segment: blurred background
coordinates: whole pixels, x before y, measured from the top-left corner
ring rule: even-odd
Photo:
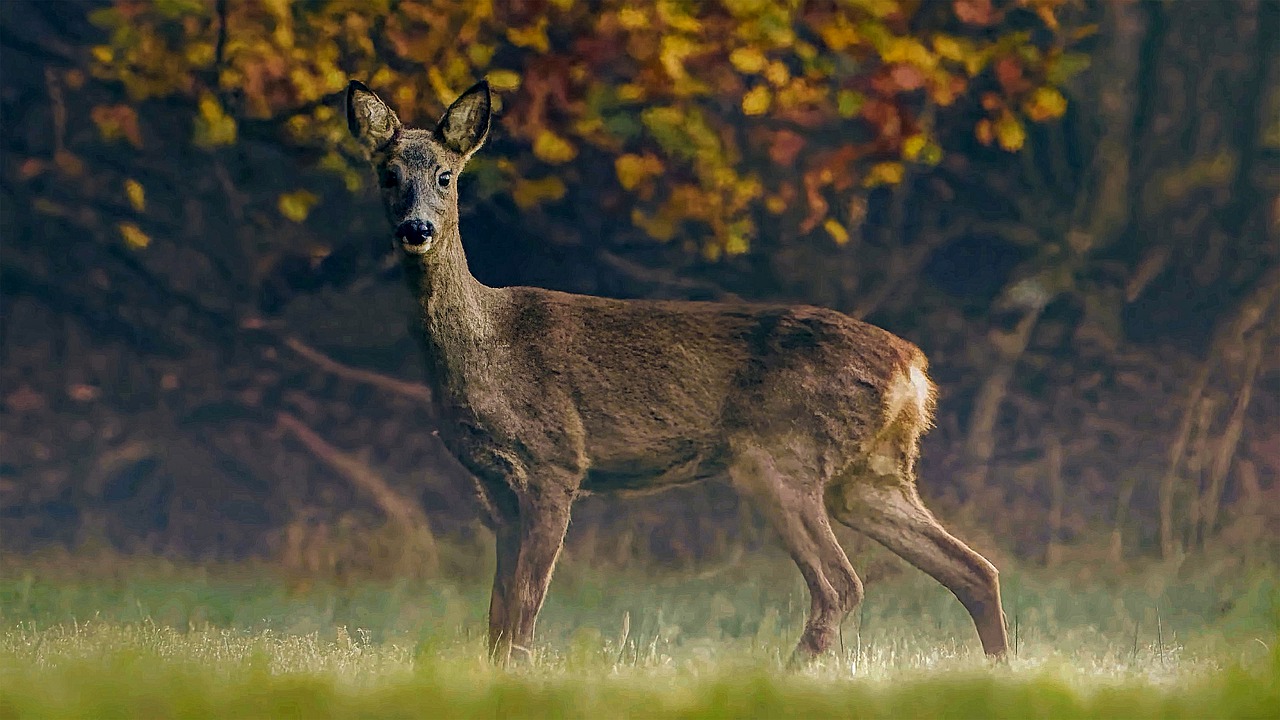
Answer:
[[[1280,3],[1259,1],[851,0],[841,2],[482,0],[9,0],[0,4],[0,543],[6,551],[99,548],[193,559],[262,558],[305,573],[440,573],[477,555],[445,551],[484,542],[467,481],[436,439],[409,298],[395,263],[373,176],[348,136],[340,103],[348,78],[363,79],[413,125],[430,125],[459,92],[486,75],[499,96],[495,131],[462,180],[463,238],[474,274],[489,285],[523,284],[624,298],[732,299],[825,305],[880,325],[922,346],[941,390],[937,427],[924,439],[921,493],[945,521],[989,556],[1034,564],[1130,562],[1215,548],[1242,558],[1271,556],[1280,539]],[[758,517],[715,484],[637,500],[586,499],[574,519],[567,552],[594,565],[642,563],[689,569],[773,544]]]

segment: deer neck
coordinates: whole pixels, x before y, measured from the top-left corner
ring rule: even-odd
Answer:
[[[491,313],[495,292],[478,281],[470,273],[459,235],[455,232],[440,239],[440,246],[420,257],[407,256],[405,262],[407,279],[419,305],[431,382],[446,395],[455,397],[464,393],[469,382],[485,366],[493,332]]]

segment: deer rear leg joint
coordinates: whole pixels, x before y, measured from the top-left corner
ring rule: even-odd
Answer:
[[[828,508],[838,520],[878,542],[928,574],[949,589],[970,613],[986,654],[998,657],[1007,653],[1007,635],[1001,601],[997,570],[990,562],[946,531],[922,503],[912,483],[884,484],[858,477],[845,477],[839,485],[828,487],[826,497]]]

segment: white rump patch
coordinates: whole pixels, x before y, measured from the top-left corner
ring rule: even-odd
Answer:
[[[886,422],[892,422],[908,409],[920,420],[927,422],[930,415],[929,410],[931,384],[921,367],[912,364],[906,373],[896,375],[890,385],[885,397]]]

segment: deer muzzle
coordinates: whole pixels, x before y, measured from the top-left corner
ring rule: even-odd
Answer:
[[[412,254],[422,255],[430,250],[436,236],[436,228],[432,222],[416,219],[405,221],[399,225],[395,233],[395,237],[400,243],[404,250]]]

